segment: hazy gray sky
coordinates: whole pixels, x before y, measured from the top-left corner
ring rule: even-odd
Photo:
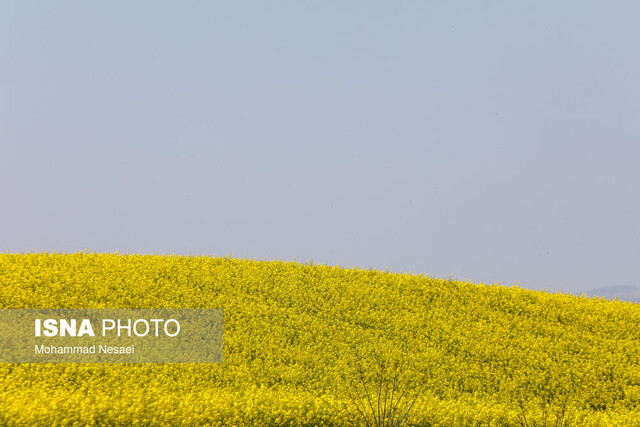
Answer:
[[[306,2],[32,1],[5,1],[0,12],[0,179],[2,183],[0,251],[79,251],[232,255],[260,259],[291,259],[419,273],[479,282],[577,292],[608,285],[640,285],[640,25],[640,3],[591,1],[481,2]]]

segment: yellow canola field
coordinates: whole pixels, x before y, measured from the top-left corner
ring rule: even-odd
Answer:
[[[422,389],[407,419],[410,425],[439,426],[491,426],[540,425],[560,419],[572,426],[640,426],[640,308],[637,304],[430,278],[426,276],[290,262],[211,257],[103,254],[0,253],[0,308],[222,308],[224,312],[224,362],[220,364],[0,364],[0,425],[347,425],[360,422],[353,397],[360,369],[365,373],[365,383],[373,390],[378,366],[397,366],[399,388],[412,395]]]

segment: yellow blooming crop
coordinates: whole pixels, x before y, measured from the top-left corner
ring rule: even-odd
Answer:
[[[569,425],[602,426],[640,426],[640,306],[636,304],[436,279],[425,276],[276,261],[255,261],[230,258],[80,253],[70,254],[0,254],[0,308],[220,308],[224,310],[224,364],[0,364],[0,425],[308,425],[349,425],[354,409],[348,393],[360,367],[375,387],[377,364],[398,365],[403,389],[422,389],[408,418],[411,425],[448,426],[513,426],[525,419],[532,426],[562,418]]]

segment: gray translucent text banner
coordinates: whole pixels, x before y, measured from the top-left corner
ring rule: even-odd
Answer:
[[[223,355],[223,311],[219,309],[0,309],[0,363],[221,363]]]

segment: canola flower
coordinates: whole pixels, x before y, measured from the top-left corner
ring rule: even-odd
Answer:
[[[602,426],[640,426],[640,306],[636,304],[526,290],[518,288],[435,279],[428,276],[278,261],[257,261],[227,257],[135,255],[83,253],[0,254],[0,308],[222,308],[224,312],[224,364],[0,364],[0,425],[308,425],[349,425],[354,422],[348,387],[362,368],[374,386],[378,363],[399,365],[401,387],[423,389],[408,416],[409,425],[450,426],[513,426],[526,418],[529,426],[563,415],[567,425]]]

